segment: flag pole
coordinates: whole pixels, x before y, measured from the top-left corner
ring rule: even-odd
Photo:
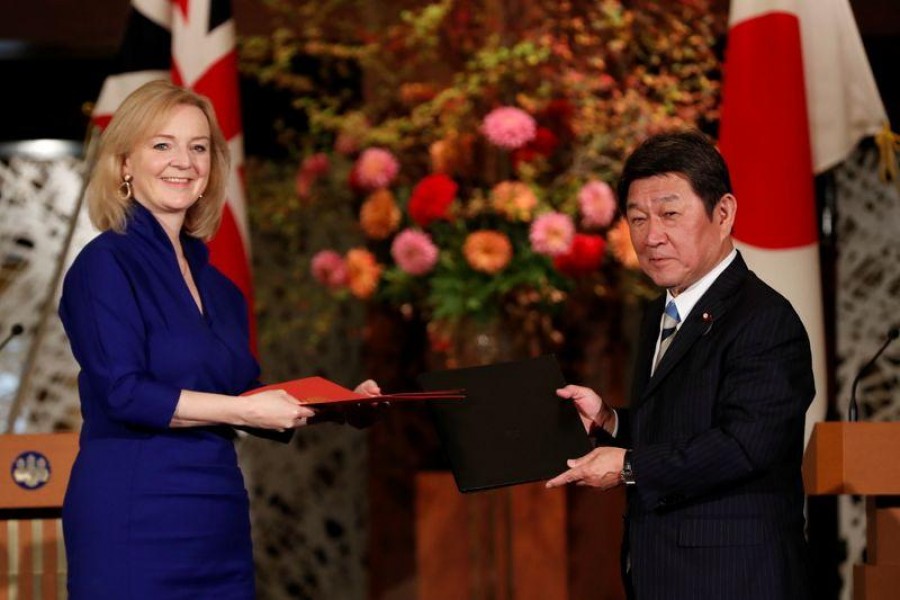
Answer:
[[[69,221],[68,227],[47,290],[47,294],[40,306],[39,315],[33,338],[21,370],[16,394],[11,404],[3,430],[7,434],[12,433],[30,388],[40,348],[46,333],[49,317],[55,306],[54,300],[63,276],[67,257],[73,241],[81,209],[84,203],[88,177],[95,158],[96,144],[96,128],[92,123],[88,128],[84,144],[85,150],[85,171],[77,201]]]

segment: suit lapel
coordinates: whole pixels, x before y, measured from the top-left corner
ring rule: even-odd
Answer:
[[[635,374],[632,395],[633,402],[639,402],[648,383],[657,339],[659,335],[659,326],[665,304],[665,294],[652,302],[646,309],[641,327],[638,350],[636,354]]]
[[[644,345],[640,354],[643,370],[638,372],[643,375],[638,379],[647,383],[641,386],[640,394],[635,396],[638,404],[642,403],[656,388],[702,336],[706,335],[714,325],[716,320],[724,316],[730,304],[727,300],[735,293],[749,272],[742,257],[739,253],[730,266],[721,274],[693,308],[688,317],[679,329],[653,375],[647,380],[652,362],[658,330],[658,324],[662,311],[661,307],[658,312],[656,321],[657,325],[649,340],[649,352]],[[642,344],[648,344],[646,333]],[[664,301],[664,297],[660,302],[660,307]]]

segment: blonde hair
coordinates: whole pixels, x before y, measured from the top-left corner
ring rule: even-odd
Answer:
[[[211,102],[205,97],[161,79],[144,84],[129,95],[115,112],[110,123],[102,135],[85,194],[91,221],[100,232],[110,229],[120,233],[125,231],[131,199],[122,197],[119,191],[123,183],[122,169],[125,160],[140,142],[154,134],[175,107],[182,105],[195,106],[203,112],[209,122],[211,162],[207,186],[200,199],[187,210],[184,225],[185,233],[207,241],[217,230],[221,220],[225,199],[230,160],[227,143],[218,125]]]

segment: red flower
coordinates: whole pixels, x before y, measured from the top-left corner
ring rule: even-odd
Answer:
[[[562,98],[552,100],[537,116],[538,120],[557,132],[557,134],[571,133],[571,122],[575,112],[574,106],[566,99]]]
[[[558,138],[551,130],[544,127],[538,127],[534,139],[523,147],[514,151],[511,156],[514,167],[523,162],[527,163],[532,161],[539,156],[546,157],[550,157],[560,142]]]
[[[603,262],[606,246],[606,240],[599,235],[575,233],[571,249],[568,253],[554,257],[554,266],[561,272],[574,277],[591,274],[597,270]]]
[[[444,174],[433,174],[425,177],[414,187],[409,202],[408,209],[410,216],[415,223],[424,228],[434,221],[441,219],[449,220],[449,209],[455,197],[458,186],[451,178]]]
[[[367,190],[359,180],[359,176],[357,166],[355,163],[349,171],[347,181],[348,185],[353,193],[363,195]]]
[[[542,127],[538,127],[536,134],[536,138],[529,145],[535,149],[540,154],[544,156],[549,156],[557,147],[559,142],[558,137],[549,129]]]

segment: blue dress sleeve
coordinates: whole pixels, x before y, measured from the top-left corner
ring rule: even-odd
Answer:
[[[146,333],[135,292],[123,267],[108,248],[96,247],[85,248],[65,278],[60,306],[60,313],[73,353],[81,368],[92,396],[110,420],[151,429],[167,429],[173,417],[181,391],[178,387],[154,380],[147,372]]]

